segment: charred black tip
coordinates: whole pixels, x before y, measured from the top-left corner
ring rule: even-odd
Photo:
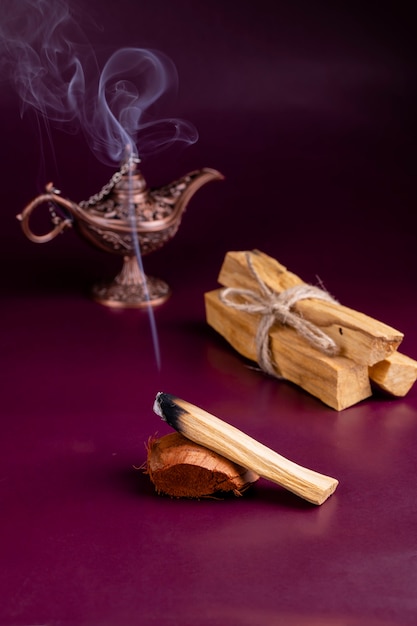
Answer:
[[[184,411],[178,404],[178,399],[176,396],[162,392],[158,392],[155,399],[153,408],[154,412],[158,415],[173,428],[176,430],[180,430],[180,421],[181,417],[184,413]]]

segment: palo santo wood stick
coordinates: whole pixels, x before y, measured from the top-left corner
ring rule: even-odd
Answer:
[[[372,395],[367,366],[356,363],[342,356],[330,357],[312,347],[291,328],[277,324],[273,326],[269,334],[272,359],[282,377],[298,385],[334,409],[342,410]],[[205,293],[206,317],[208,324],[226,339],[240,354],[253,361],[257,361],[257,351],[255,337],[260,316],[235,310],[220,301],[220,289]]]
[[[156,396],[153,408],[156,413],[173,428],[195,443],[206,447],[265,478],[270,480],[310,502],[317,505],[322,504],[335,490],[338,484],[337,480],[301,466],[280,455],[236,428],[194,405],[170,394],[159,392]]]
[[[369,368],[369,377],[376,385],[386,392],[397,397],[402,397],[406,395],[417,379],[417,362],[409,357],[401,353],[395,352],[382,362],[377,363]]]
[[[364,365],[372,365],[385,359],[397,349],[403,338],[403,334],[387,325],[361,313],[339,304],[315,299],[305,299],[297,302],[294,306],[294,311],[298,313],[305,319],[319,327],[336,343],[340,350],[340,354]],[[236,287],[254,290],[258,290],[259,286],[248,266],[247,255],[250,255],[250,260],[260,279],[274,292],[280,293],[292,287],[305,284],[298,276],[288,271],[287,268],[271,257],[257,250],[246,252],[228,252],[226,256],[218,279],[220,284],[226,287]]]
[[[147,464],[146,471],[155,487],[157,493],[179,498],[200,498],[209,497],[220,492],[232,492],[239,497],[248,487],[260,478],[256,473],[237,464],[209,449],[193,442],[179,433],[175,432],[157,439],[151,439],[148,444]]]

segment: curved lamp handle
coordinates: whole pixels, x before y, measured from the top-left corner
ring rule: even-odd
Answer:
[[[21,213],[16,216],[21,223],[22,230],[28,239],[36,243],[44,243],[52,240],[59,234],[72,225],[72,220],[69,218],[61,218],[55,215],[52,219],[54,226],[50,231],[42,235],[38,235],[33,232],[30,227],[30,218],[33,211],[39,206],[45,203],[51,202],[62,206],[68,209],[68,202],[61,198],[50,182],[46,187],[46,193],[39,195],[27,205]]]

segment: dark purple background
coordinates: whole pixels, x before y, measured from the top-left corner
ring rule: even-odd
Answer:
[[[2,197],[2,323],[1,330],[2,384],[0,452],[0,625],[228,625],[380,625],[417,623],[417,508],[416,499],[417,389],[398,401],[378,396],[338,414],[292,385],[272,380],[246,368],[243,360],[204,323],[203,292],[217,287],[218,272],[226,251],[259,247],[310,282],[319,277],[338,300],[396,327],[406,334],[401,351],[417,359],[416,232],[415,202],[413,21],[404,1],[364,8],[358,4],[228,1],[207,3],[119,0],[113,3],[93,0],[86,9],[104,28],[90,37],[103,53],[125,45],[158,48],[175,60],[180,78],[179,94],[168,113],[191,120],[200,132],[199,142],[185,151],[177,148],[143,163],[143,171],[152,187],[165,183],[204,165],[221,170],[227,179],[202,188],[191,201],[178,234],[164,249],[144,259],[147,270],[168,280],[174,292],[170,300],[155,312],[163,360],[160,372],[155,365],[147,315],[138,311],[115,312],[93,303],[87,293],[94,280],[117,273],[120,260],[91,249],[71,231],[47,245],[34,245],[24,237],[14,216],[51,179],[72,199],[79,200],[98,190],[113,172],[96,161],[81,138],[54,131],[58,167],[48,153],[43,167],[31,115],[20,118],[18,101],[10,85],[2,83],[1,129]],[[131,468],[143,464],[148,436],[171,432],[151,411],[158,390],[174,393],[222,417],[295,461],[339,478],[340,488],[323,506],[315,508],[263,480],[241,499],[178,501],[156,496],[147,477]]]

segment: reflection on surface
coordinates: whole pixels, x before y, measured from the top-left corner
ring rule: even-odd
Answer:
[[[406,452],[408,448],[403,445],[410,436],[417,431],[417,412],[405,401],[385,401],[381,399],[369,402],[354,408],[349,409],[344,412],[333,426],[333,433],[337,447],[337,452],[341,460],[348,462],[351,469],[357,467],[372,474],[377,474],[382,471],[394,466],[399,462],[407,462]]]

